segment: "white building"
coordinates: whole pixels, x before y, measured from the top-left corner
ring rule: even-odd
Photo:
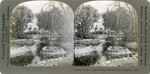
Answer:
[[[100,31],[101,30],[102,31],[106,28],[104,26],[101,22],[97,22],[93,24],[93,28],[89,31],[91,32]]]
[[[91,32],[100,31],[101,29],[101,31],[105,30],[105,28],[103,24],[103,19],[101,18],[99,18],[99,20],[93,24],[93,26],[91,30],[89,31]]]
[[[27,26],[27,28],[23,31],[26,32],[32,31],[36,29],[37,31],[39,29],[37,25],[36,19],[34,17],[33,21],[28,23]]]

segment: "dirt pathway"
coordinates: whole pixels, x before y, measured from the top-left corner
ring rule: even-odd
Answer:
[[[107,60],[106,62],[106,58],[104,56],[95,64],[93,65],[96,66],[109,67],[137,67],[138,65],[138,54],[136,54],[132,57],[124,58],[117,59]]]

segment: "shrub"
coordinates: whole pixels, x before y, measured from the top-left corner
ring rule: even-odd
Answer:
[[[34,57],[31,51],[26,52],[24,55],[23,55],[10,58],[10,61],[11,65],[18,66],[25,66],[29,64],[31,64],[32,60]]]
[[[105,32],[101,31],[96,31],[91,34],[103,34]]]
[[[82,38],[87,39],[93,39],[93,36],[89,34],[86,35]]]
[[[12,41],[12,44],[17,45],[21,47],[24,46],[32,46],[36,43],[32,40],[25,40],[27,39],[23,40],[25,39],[19,39],[21,40],[16,40]]]
[[[65,54],[53,54],[55,55],[49,54],[51,52],[40,51],[40,55],[39,53],[40,57],[40,59],[43,60],[49,59],[53,59],[66,56]]]
[[[25,33],[31,35],[41,34],[39,31],[31,31],[29,32]]]
[[[93,51],[88,55],[79,57],[75,57],[74,60],[74,65],[77,66],[88,66],[94,64],[98,61],[99,57],[99,55],[97,51]]]
[[[114,44],[115,42],[113,37],[108,37],[106,38],[106,42],[107,43],[103,44],[103,53],[106,51],[109,46],[114,46]]]
[[[31,39],[33,37],[28,35],[24,33],[23,34],[19,34],[17,38],[20,39]]]
[[[125,42],[121,40],[120,42],[119,40],[119,46],[125,47],[126,46],[126,42]]]
[[[107,36],[106,41],[113,41],[114,39],[114,37],[108,37]]]
[[[32,46],[36,43],[32,40],[27,40],[26,42],[25,40],[23,45]]]
[[[40,38],[40,42],[41,43],[37,44],[37,51],[36,52],[39,57],[41,56],[40,53],[40,52],[44,46],[48,46],[49,44],[49,42],[48,37],[42,37]]]

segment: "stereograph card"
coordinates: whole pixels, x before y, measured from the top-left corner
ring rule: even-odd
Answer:
[[[150,41],[149,36],[150,38],[150,0],[3,0],[0,5],[0,74],[56,74],[113,74],[148,74],[150,71],[150,54],[149,56]]]

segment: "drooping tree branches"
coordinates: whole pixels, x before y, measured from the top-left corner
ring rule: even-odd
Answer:
[[[104,20],[104,25],[107,30],[108,28],[108,32],[111,28],[111,30],[116,31],[116,38],[118,33],[119,32],[123,32],[127,38],[126,39],[127,42],[130,38],[130,41],[132,41],[136,39],[132,37],[134,36],[132,35],[136,35],[137,30],[136,25],[137,27],[137,16],[135,11],[131,6],[127,6],[121,7],[120,5],[116,5],[114,4],[111,9],[112,9],[112,10],[107,11],[107,12],[102,15],[102,16]],[[113,10],[113,7],[116,9]],[[109,37],[109,32],[108,35]]]
[[[36,15],[37,16],[38,24],[37,24],[39,28],[45,31],[48,31],[50,36],[52,36],[57,33],[58,35],[59,33],[59,38],[58,36],[57,40],[62,41],[68,41],[73,37],[69,37],[69,34],[72,33],[73,33],[73,13],[71,9],[71,8],[63,3],[59,2],[51,2],[47,4],[46,3],[46,7],[43,7],[43,11],[42,9],[41,12]],[[44,10],[44,9],[48,9],[49,10]]]

